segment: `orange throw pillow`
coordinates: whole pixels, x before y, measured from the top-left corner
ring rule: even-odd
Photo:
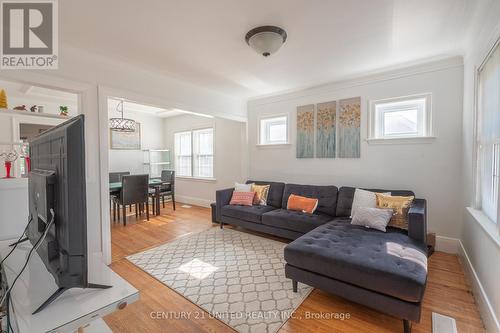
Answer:
[[[316,209],[318,205],[318,199],[310,198],[305,197],[292,194],[288,197],[287,208],[288,210],[299,211],[312,214]]]

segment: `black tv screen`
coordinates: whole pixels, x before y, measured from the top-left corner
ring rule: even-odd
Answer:
[[[34,246],[43,233],[51,218],[50,209],[55,212],[55,220],[44,240],[40,245],[37,251],[40,257],[60,288],[59,293],[70,288],[77,287],[88,288],[87,265],[87,234],[86,201],[85,155],[84,132],[84,116],[80,115],[65,122],[41,134],[29,143],[31,163],[31,170],[29,178],[29,208],[32,221],[27,232],[28,238]]]

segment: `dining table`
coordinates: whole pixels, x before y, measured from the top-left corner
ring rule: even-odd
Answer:
[[[160,215],[160,189],[162,185],[169,185],[170,183],[171,182],[162,181],[161,179],[157,178],[152,178],[150,179],[149,180],[149,186],[150,188],[154,188],[155,192],[155,202],[156,200],[155,209],[155,215]],[[120,191],[122,187],[122,183],[120,182],[112,182],[110,183],[109,184],[109,189],[110,193],[118,192]]]

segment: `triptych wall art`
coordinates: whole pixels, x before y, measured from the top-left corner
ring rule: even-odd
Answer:
[[[306,105],[297,107],[297,158],[312,158],[315,156],[318,158],[360,158],[360,145],[361,97],[356,97],[342,100],[322,103]]]
[[[297,158],[314,158],[314,104],[297,107]]]

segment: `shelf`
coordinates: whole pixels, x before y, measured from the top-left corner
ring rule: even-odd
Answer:
[[[43,113],[34,112],[28,111],[24,111],[9,109],[0,109],[0,115],[8,115],[12,116],[16,115],[23,116],[40,117],[45,118],[62,119],[66,120],[71,118],[71,116],[63,116],[55,114]]]
[[[143,149],[143,155],[144,159],[143,162],[143,166],[145,173],[148,173],[151,178],[160,177],[163,170],[166,170],[171,167],[170,153],[170,149]]]
[[[13,146],[20,146],[27,145],[27,142],[0,142],[0,145]]]

